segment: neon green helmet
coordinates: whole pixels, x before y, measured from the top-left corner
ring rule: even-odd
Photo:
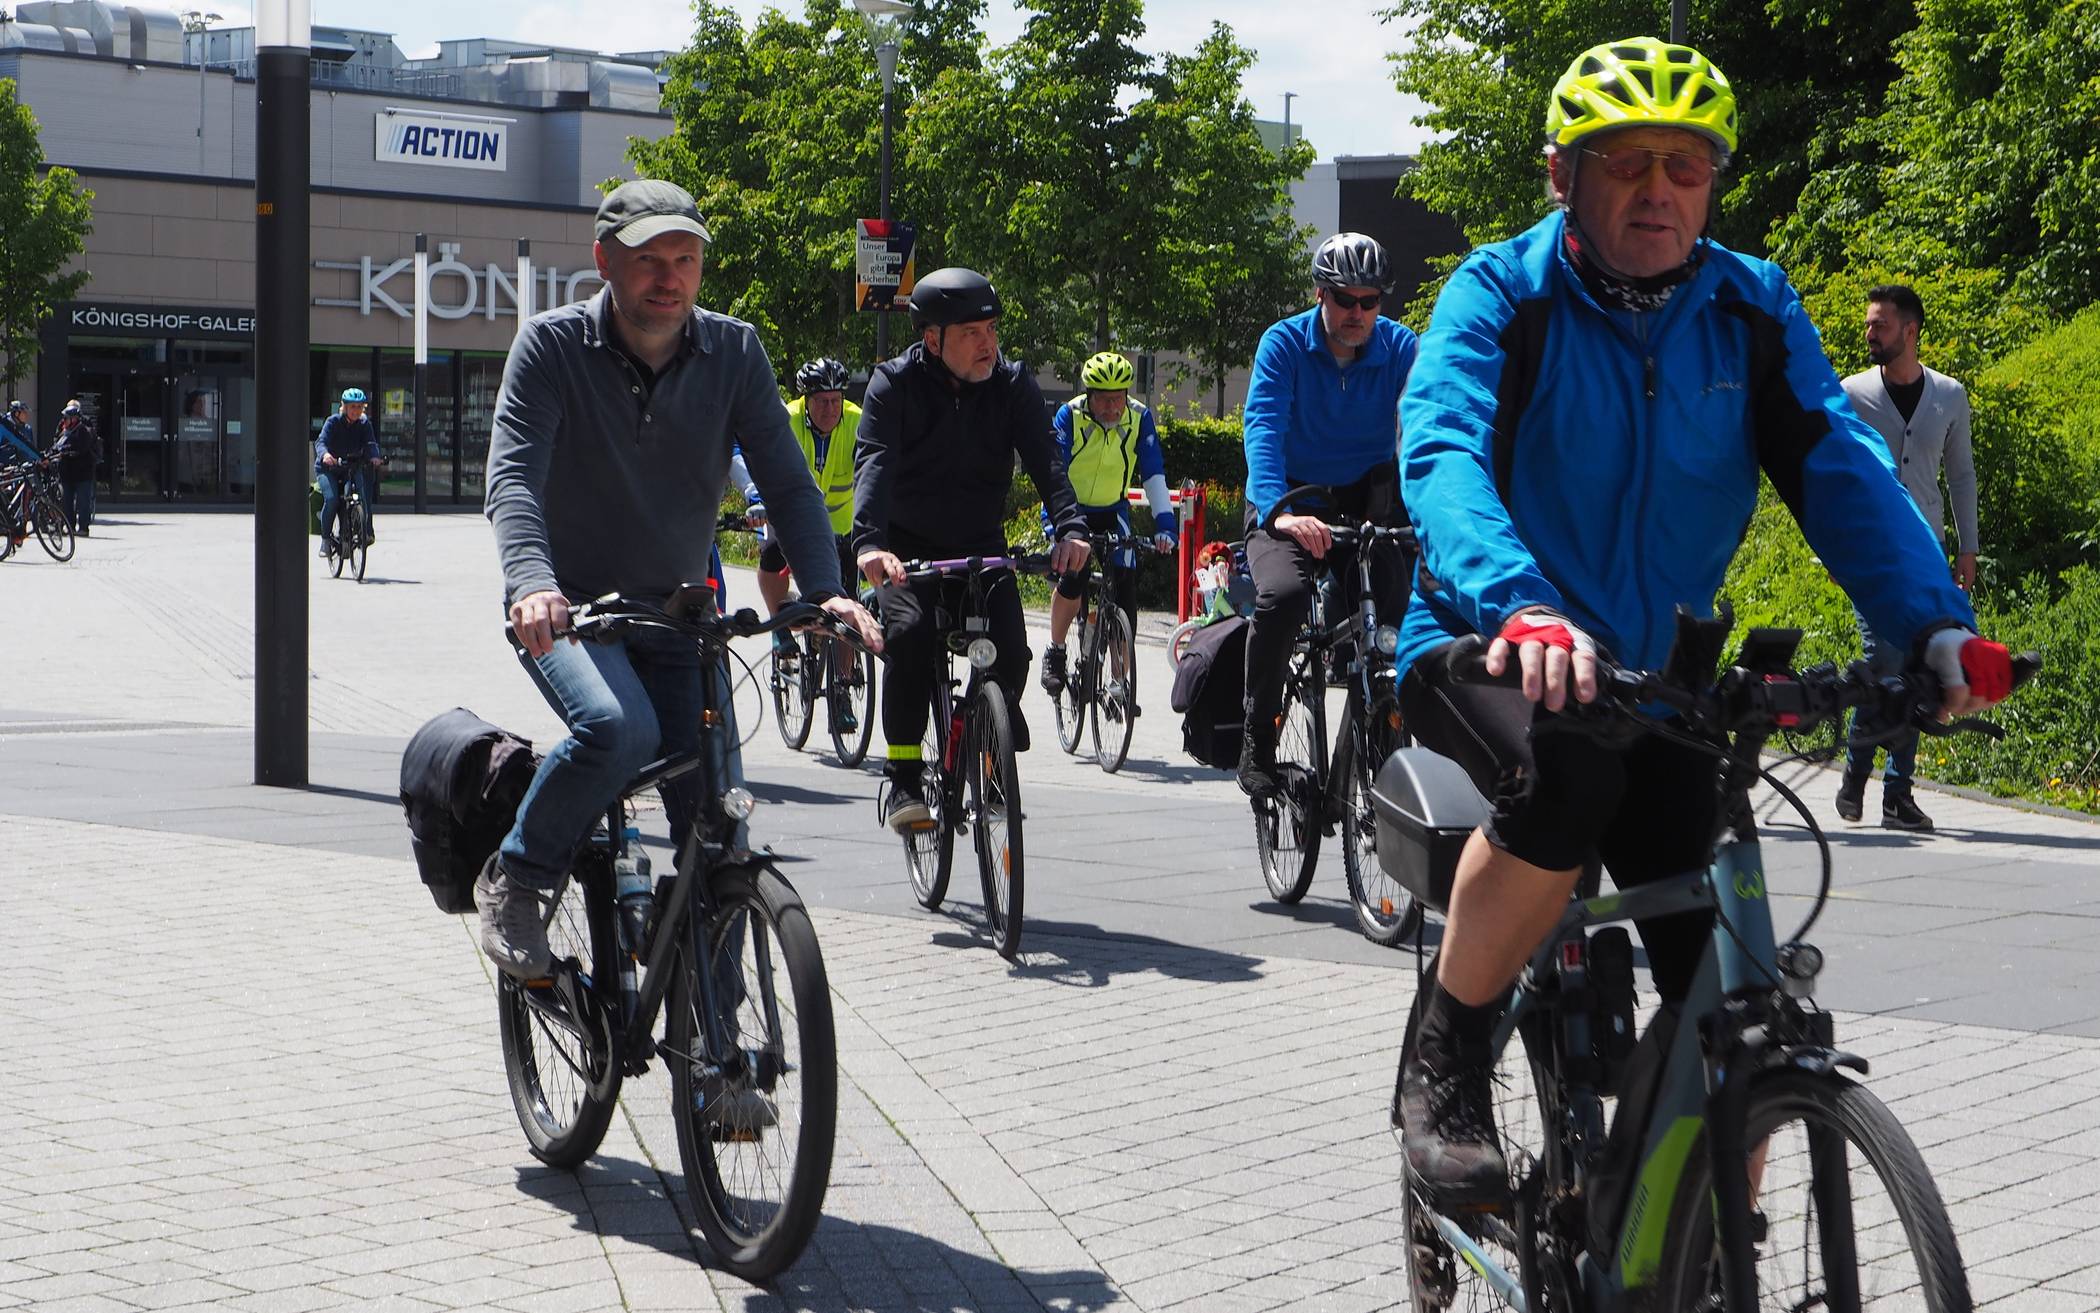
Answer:
[[[1656,126],[1682,128],[1706,135],[1731,154],[1738,142],[1737,103],[1726,76],[1697,50],[1647,36],[1596,45],[1578,56],[1552,90],[1546,123],[1548,141],[1566,147],[1596,132],[1627,126]]]
[[[1079,380],[1085,390],[1127,390],[1133,386],[1135,378],[1134,367],[1128,359],[1119,353],[1103,351],[1089,358],[1082,367]]]

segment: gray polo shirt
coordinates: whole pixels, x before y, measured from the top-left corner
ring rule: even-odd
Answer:
[[[841,591],[837,552],[823,501],[790,427],[771,366],[751,324],[696,307],[679,351],[652,381],[608,336],[609,289],[589,300],[534,316],[511,348],[495,412],[488,455],[485,512],[495,529],[507,604],[536,591],[555,589],[578,601],[614,591],[659,601],[680,583],[705,580],[733,444],[739,445],[804,595]]]

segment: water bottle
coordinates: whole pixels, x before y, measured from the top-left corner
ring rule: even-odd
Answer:
[[[653,886],[648,855],[641,845],[639,828],[630,826],[623,830],[621,848],[614,861],[615,894],[621,947],[630,956],[638,957],[642,954],[653,901]]]

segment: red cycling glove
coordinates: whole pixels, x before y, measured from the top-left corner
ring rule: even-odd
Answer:
[[[1574,654],[1577,650],[1594,651],[1594,644],[1590,639],[1560,617],[1549,611],[1535,608],[1510,617],[1497,636],[1516,647],[1528,642],[1538,642]]]
[[[1993,703],[2001,701],[2012,692],[2011,656],[2008,647],[1981,637],[1970,637],[1960,648],[1960,662],[1972,695]]]

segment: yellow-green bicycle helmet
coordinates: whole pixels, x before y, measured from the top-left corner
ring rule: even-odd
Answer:
[[[1579,55],[1552,89],[1545,128],[1549,142],[1564,148],[1598,131],[1627,126],[1661,126],[1687,129],[1708,136],[1731,154],[1738,144],[1737,101],[1724,74],[1697,50],[1650,37],[1636,37],[1597,45]]]
[[[1127,390],[1133,386],[1135,377],[1134,367],[1128,359],[1119,353],[1103,351],[1089,358],[1082,367],[1079,380],[1085,390]]]

